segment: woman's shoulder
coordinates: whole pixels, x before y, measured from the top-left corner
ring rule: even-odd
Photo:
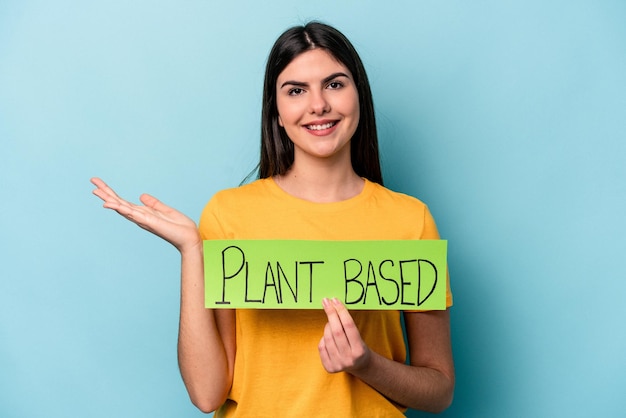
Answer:
[[[263,179],[231,188],[223,189],[215,193],[204,207],[201,213],[200,220],[200,227],[211,224],[220,224],[221,221],[228,218],[236,218],[243,214],[254,212],[255,208],[263,207],[266,203],[265,202],[269,197],[267,181]]]
[[[234,199],[236,200],[253,197],[257,197],[267,195],[268,189],[268,184],[269,179],[257,179],[257,180],[234,187],[221,190],[215,193],[211,200],[226,200],[226,201]]]
[[[267,184],[272,180],[266,179],[260,179],[235,187],[220,190],[214,194],[205,206],[204,211],[228,211],[236,208],[240,210],[245,207],[254,207],[263,204],[264,200],[271,199],[271,185]]]
[[[370,182],[372,189],[372,196],[374,196],[376,200],[400,206],[405,206],[410,209],[422,208],[426,208],[426,205],[423,201],[416,197],[405,193],[393,190],[377,183]]]

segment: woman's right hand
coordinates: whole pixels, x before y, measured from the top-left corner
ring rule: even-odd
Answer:
[[[105,182],[98,178],[92,178],[91,182],[97,187],[92,193],[104,201],[104,207],[115,211],[140,227],[160,237],[173,245],[181,252],[194,248],[201,247],[202,241],[199,235],[195,222],[184,214],[164,204],[154,197],[147,194],[140,195],[141,205],[131,203],[119,197]]]

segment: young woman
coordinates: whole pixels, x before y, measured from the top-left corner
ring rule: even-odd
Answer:
[[[360,58],[348,40],[334,28],[316,22],[287,30],[277,40],[268,59],[265,76],[262,119],[262,142],[258,181],[217,193],[204,208],[198,229],[191,219],[146,194],[139,197],[143,205],[135,205],[121,198],[99,178],[91,179],[97,187],[94,192],[109,208],[174,245],[181,254],[181,305],[178,349],[181,374],[193,403],[204,412],[217,410],[217,417],[278,416],[387,417],[402,416],[407,407],[434,412],[445,410],[453,399],[454,379],[448,312],[349,311],[336,299],[320,301],[320,310],[204,309],[202,239],[286,239],[341,240],[439,239],[436,226],[425,204],[414,198],[390,191],[382,186],[374,112],[368,80]],[[404,342],[400,315],[404,316],[410,361],[406,363],[407,348]],[[448,289],[448,307],[453,302]]]

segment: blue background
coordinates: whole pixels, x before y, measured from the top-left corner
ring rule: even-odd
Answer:
[[[179,288],[178,255],[173,248],[100,207],[88,179],[100,175],[128,199],[147,191],[197,219],[204,204],[216,190],[237,185],[254,167],[258,158],[262,76],[266,56],[275,38],[287,27],[317,18],[337,26],[355,43],[369,72],[377,110],[386,183],[390,188],[417,196],[428,203],[450,248],[449,261],[454,290],[453,339],[458,378],[455,401],[444,417],[556,417],[619,416],[626,410],[626,263],[626,3],[622,1],[316,1],[228,2],[204,1],[0,1],[0,417],[161,417],[202,416],[189,402],[177,370],[176,351]]]

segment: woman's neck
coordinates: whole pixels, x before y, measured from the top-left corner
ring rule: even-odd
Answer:
[[[341,201],[349,199],[361,193],[365,184],[364,180],[355,173],[351,166],[338,167],[332,168],[322,165],[313,166],[309,165],[305,167],[294,164],[286,174],[273,177],[279,187],[292,196],[302,199],[318,203],[328,203]]]

